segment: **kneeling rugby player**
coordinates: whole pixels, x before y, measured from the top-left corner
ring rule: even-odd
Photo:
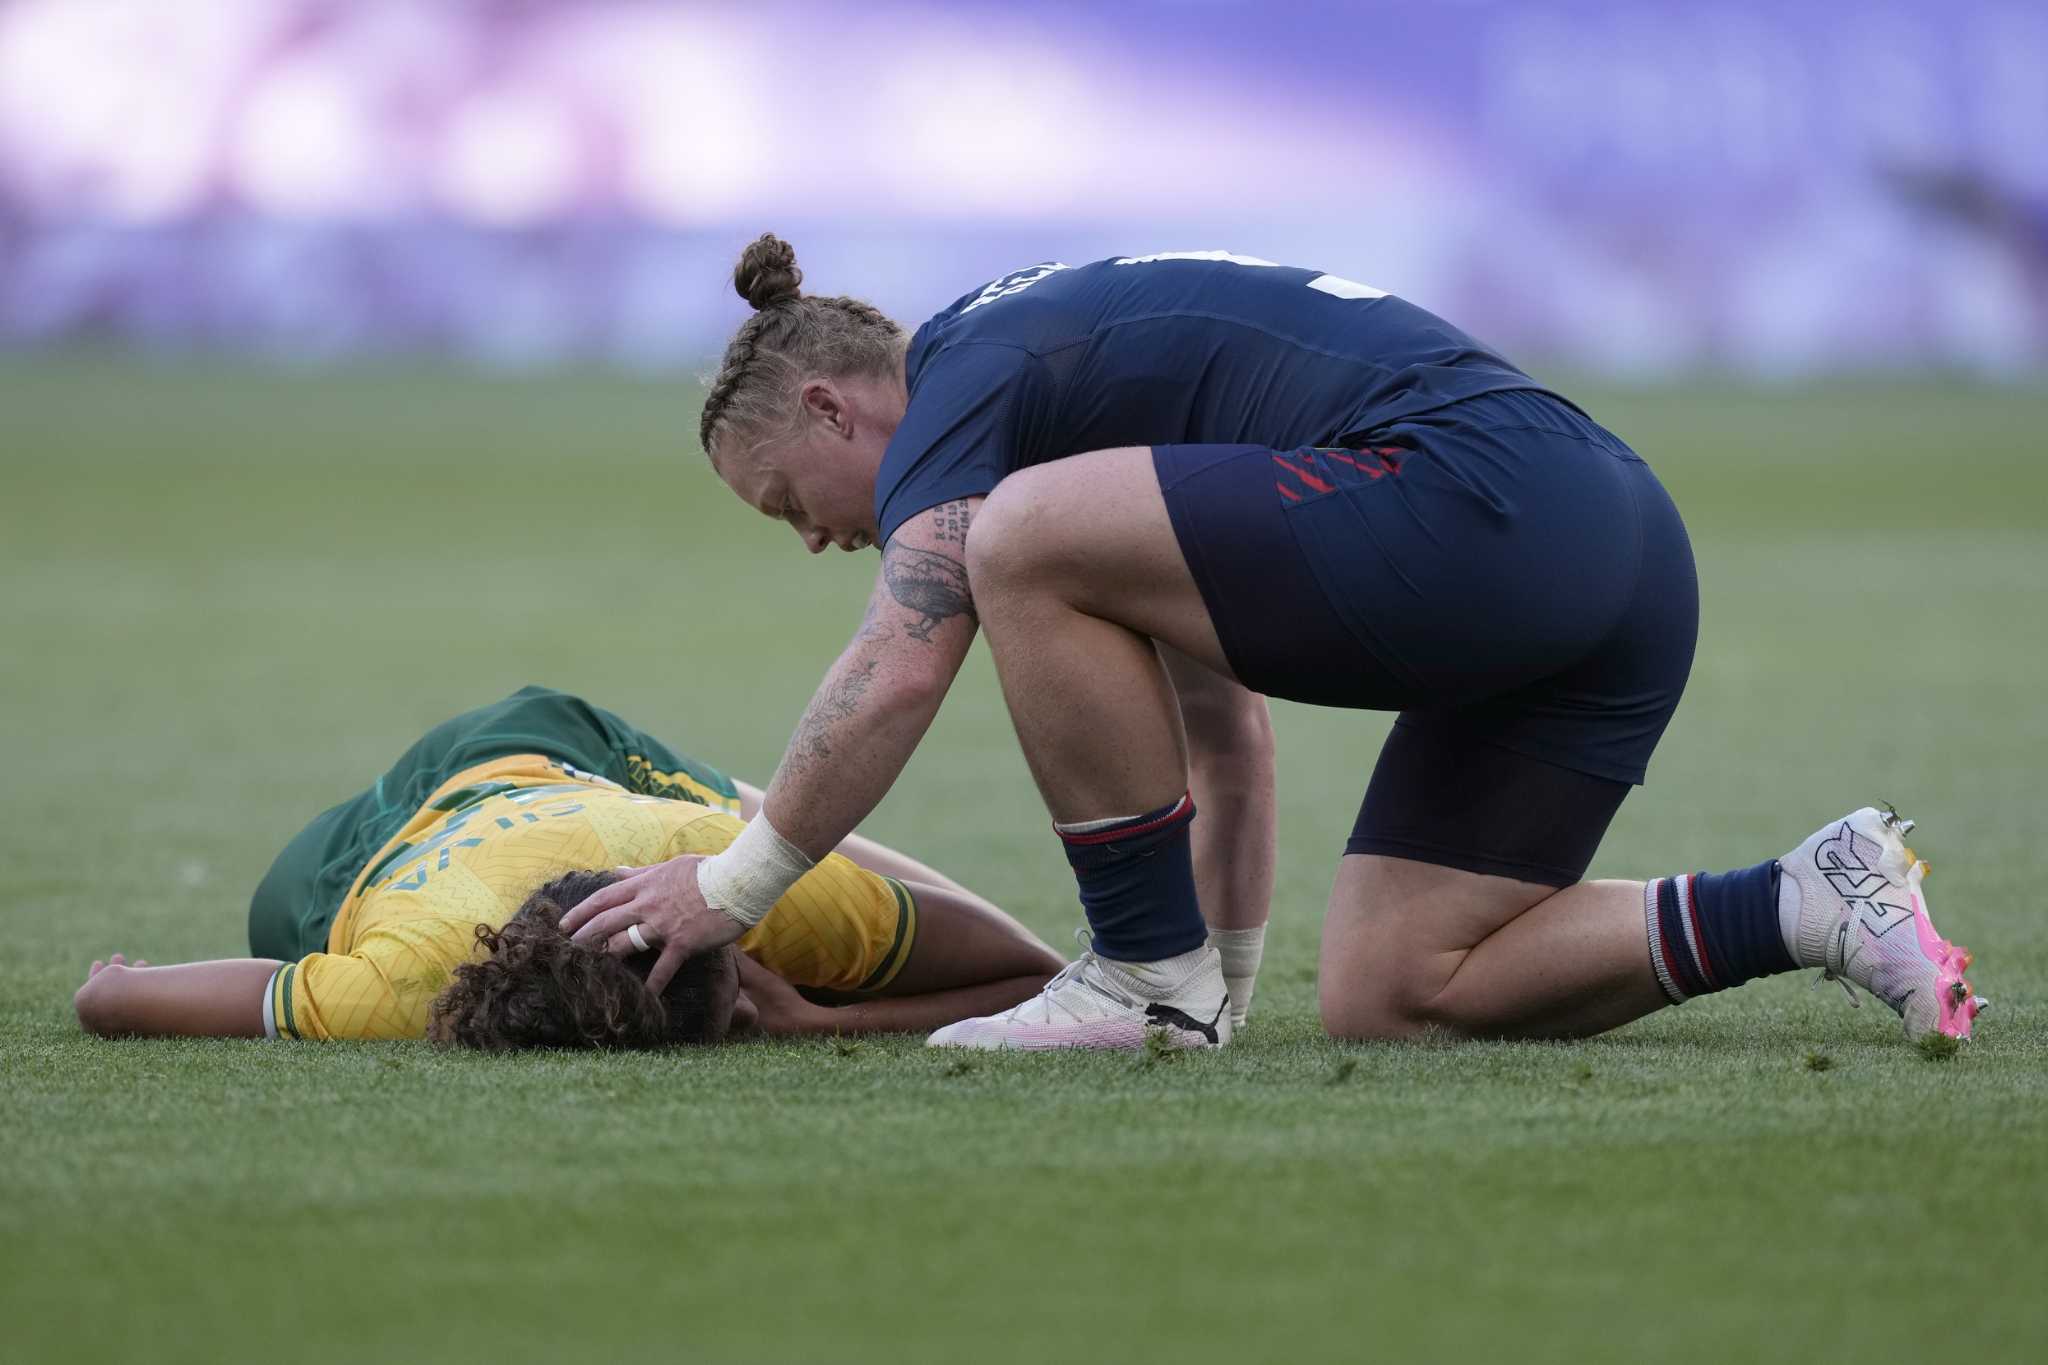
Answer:
[[[745,504],[790,526],[809,550],[882,548],[867,614],[818,690],[757,818],[726,853],[675,859],[590,896],[563,923],[622,954],[643,940],[667,947],[654,980],[698,950],[737,938],[881,799],[927,730],[978,632],[984,631],[1021,745],[1077,882],[1091,949],[1031,1002],[936,1032],[934,1045],[1000,1048],[1224,1046],[1249,1010],[1274,883],[1277,812],[1269,696],[1340,709],[1396,712],[1338,863],[1323,927],[1319,991],[1323,1026],[1338,1038],[1585,1036],[1752,979],[1807,967],[1865,988],[1900,1014],[1907,1036],[1968,1036],[1981,1002],[1963,976],[1971,955],[1935,932],[1905,820],[1867,805],[1831,822],[1786,854],[1731,871],[1586,881],[1590,861],[1677,709],[1695,655],[1699,583],[1680,512],[1640,454],[1578,407],[1441,317],[1360,281],[1225,251],[1175,251],[1027,267],[969,291],[912,333],[860,299],[807,294],[790,244],[768,233],[745,250],[733,282],[752,307],[708,392],[699,435],[716,472]]]

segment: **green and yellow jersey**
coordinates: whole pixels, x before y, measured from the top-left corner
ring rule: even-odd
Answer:
[[[480,958],[476,926],[501,927],[538,887],[570,871],[647,865],[685,854],[708,855],[725,849],[743,828],[735,802],[721,793],[691,793],[691,800],[642,794],[539,753],[498,757],[458,772],[439,788],[361,870],[334,917],[326,947],[276,971],[263,1003],[266,1034],[288,1038],[417,1038],[425,1036],[430,1003],[462,963]],[[898,974],[916,937],[915,904],[905,888],[834,853],[809,872],[737,946],[792,984],[846,991],[878,991]]]

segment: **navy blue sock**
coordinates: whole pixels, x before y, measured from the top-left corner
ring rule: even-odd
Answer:
[[[1749,868],[1721,874],[1702,873],[1656,880],[1645,885],[1645,913],[1652,963],[1661,986],[1673,1003],[1736,986],[1756,977],[1793,970],[1797,965],[1784,945],[1778,916],[1779,864],[1774,859]]]
[[[1169,806],[1115,823],[1080,827],[1055,825],[1077,878],[1081,900],[1090,926],[1093,950],[1102,957],[1125,962],[1156,962],[1202,947],[1209,930],[1200,913],[1193,877],[1189,827],[1195,812],[1191,798],[1185,795]]]

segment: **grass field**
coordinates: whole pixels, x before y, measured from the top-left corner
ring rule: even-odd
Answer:
[[[406,1045],[90,1042],[69,1005],[89,959],[115,948],[161,961],[241,953],[246,895],[276,849],[311,813],[355,789],[432,721],[533,680],[582,691],[711,761],[764,781],[809,691],[856,621],[875,561],[812,558],[718,487],[693,450],[690,388],[593,376],[502,380],[397,370],[325,376],[20,357],[0,363],[0,707],[6,763],[0,820],[0,1356],[10,1361],[1047,1361],[2040,1359],[2048,1333],[2039,1257],[2048,1226],[2048,885],[2039,773],[2048,752],[2048,395],[1927,385],[1576,394],[1660,468],[1692,525],[1704,586],[1704,638],[1687,703],[1593,870],[1619,876],[1736,867],[1783,850],[1848,807],[1888,797],[1916,816],[1944,931],[1979,950],[1978,987],[1996,1000],[1974,1047],[1944,1063],[1903,1045],[1890,1012],[1787,977],[1693,1004],[1585,1044],[1334,1045],[1317,1035],[1312,974],[1322,899],[1384,720],[1281,707],[1282,875],[1254,1027],[1224,1054],[1165,1061],[1095,1056],[962,1059],[894,1041],[767,1043],[672,1056],[475,1058]],[[1061,946],[1078,915],[982,650],[901,785],[868,828],[982,889]]]

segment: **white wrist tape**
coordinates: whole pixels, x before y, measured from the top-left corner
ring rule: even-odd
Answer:
[[[699,888],[707,904],[749,928],[760,923],[784,893],[814,866],[813,860],[781,836],[762,812],[746,824],[742,832],[726,850],[706,860],[698,869]]]

